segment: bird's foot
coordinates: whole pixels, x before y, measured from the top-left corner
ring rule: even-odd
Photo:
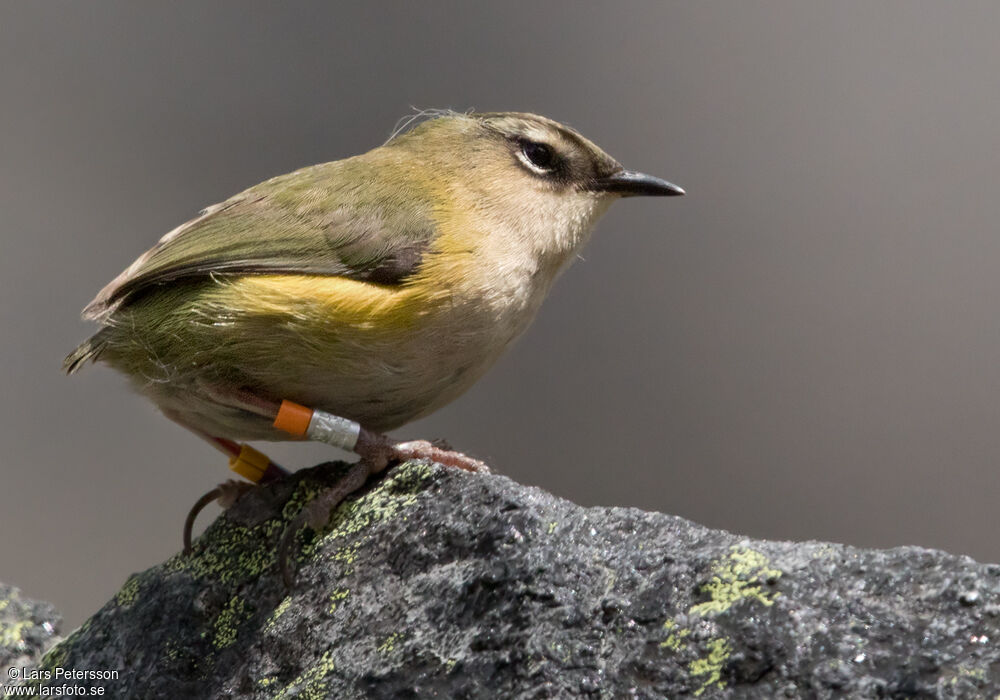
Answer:
[[[363,486],[368,477],[374,472],[364,459],[350,467],[349,471],[333,486],[322,492],[304,507],[300,513],[286,526],[279,543],[277,555],[278,565],[286,589],[290,591],[294,584],[294,571],[292,567],[290,554],[297,532],[305,525],[316,531],[320,530],[328,521],[333,510],[349,495]]]
[[[370,464],[374,473],[380,471],[390,464],[398,463],[410,460],[426,459],[450,467],[476,473],[489,473],[489,467],[483,462],[451,449],[449,445],[442,440],[429,441],[421,440],[394,442],[386,436],[361,429],[354,451]]]
[[[489,473],[490,469],[485,463],[462,453],[439,445],[425,440],[416,440],[394,444],[392,448],[392,456],[395,461],[403,461],[419,459],[426,459],[453,468],[475,473]]]
[[[349,495],[362,487],[369,476],[382,472],[389,466],[416,459],[430,460],[448,467],[479,473],[486,473],[490,471],[485,463],[458,452],[443,448],[437,444],[423,440],[394,443],[386,436],[362,429],[354,451],[362,457],[335,485],[312,500],[285,529],[278,548],[278,566],[287,590],[294,586],[294,571],[292,567],[290,554],[297,532],[305,525],[317,531],[327,524],[334,509]]]

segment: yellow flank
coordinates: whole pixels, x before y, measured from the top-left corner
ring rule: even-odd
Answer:
[[[290,300],[313,307],[331,321],[350,327],[373,323],[390,327],[407,327],[420,313],[420,305],[416,302],[421,295],[418,287],[392,288],[342,277],[313,275],[262,275],[242,277],[232,281],[229,286],[231,294],[239,298],[241,307],[249,313],[263,315],[288,313],[295,305],[290,306]]]
[[[229,281],[223,293],[237,301],[237,306],[252,315],[285,314],[297,308],[309,308],[341,329],[348,327],[362,328],[371,327],[385,330],[410,328],[418,319],[425,317],[449,299],[453,301],[470,291],[468,287],[482,285],[476,273],[476,226],[468,215],[445,217],[447,223],[438,224],[438,237],[418,273],[401,286],[389,286],[337,276],[311,275],[249,275]]]

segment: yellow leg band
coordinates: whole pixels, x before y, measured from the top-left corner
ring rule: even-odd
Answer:
[[[259,482],[270,464],[270,460],[268,456],[258,451],[249,445],[242,443],[239,455],[230,458],[229,463],[230,469],[247,479],[255,483]]]

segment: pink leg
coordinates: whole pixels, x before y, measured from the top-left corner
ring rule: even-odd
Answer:
[[[312,500],[286,528],[279,543],[278,564],[286,589],[291,590],[294,584],[294,571],[291,565],[290,553],[297,532],[306,524],[313,530],[319,530],[328,522],[332,511],[345,498],[363,486],[368,477],[383,471],[388,465],[416,459],[427,459],[449,467],[471,472],[486,473],[490,471],[486,464],[459,452],[443,449],[423,440],[396,443],[386,436],[361,428],[354,451],[362,457],[337,484]]]
[[[292,589],[295,574],[290,565],[290,554],[296,533],[305,524],[316,531],[327,522],[333,509],[346,497],[363,486],[368,477],[384,470],[387,466],[409,460],[427,459],[449,467],[477,473],[486,473],[490,471],[486,464],[459,452],[443,448],[423,440],[396,442],[385,435],[360,428],[353,449],[361,458],[337,484],[313,499],[286,528],[279,543],[277,563],[287,589]],[[213,386],[200,388],[216,401],[224,405],[241,409],[274,420],[277,416],[282,405],[241,389],[230,389]],[[190,530],[199,511],[214,500],[235,501],[250,485],[228,482],[205,494],[194,506],[185,523],[185,551],[190,549]],[[231,456],[239,453],[239,446],[231,441],[210,436],[171,416],[176,421],[197,433]],[[270,474],[272,465],[283,475],[288,473],[272,464],[265,475]]]
[[[395,442],[385,435],[361,429],[354,451],[361,456],[363,461],[369,462],[374,472],[382,471],[388,464],[412,460],[426,459],[450,467],[472,472],[489,473],[489,467],[483,462],[456,451],[439,447],[428,441],[422,440]]]

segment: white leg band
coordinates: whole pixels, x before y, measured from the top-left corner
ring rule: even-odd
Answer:
[[[350,451],[355,447],[359,436],[361,425],[355,422],[320,410],[314,409],[305,436],[310,440],[322,442]]]

